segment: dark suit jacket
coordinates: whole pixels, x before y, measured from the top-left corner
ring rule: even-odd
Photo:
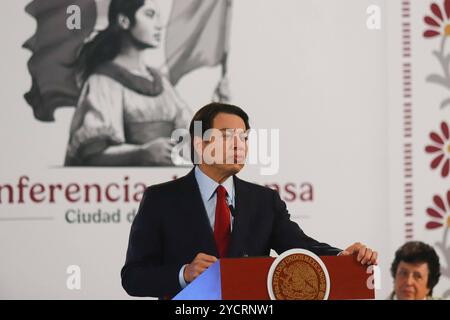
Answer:
[[[194,169],[189,174],[176,180],[148,187],[145,192],[131,229],[126,261],[121,273],[123,287],[129,295],[159,297],[176,295],[181,289],[179,282],[179,273],[182,266],[192,261],[198,253],[204,253],[218,257],[213,234],[195,176]],[[259,256],[268,256],[272,248],[279,254],[291,248],[303,248],[311,251],[318,255],[337,255],[341,250],[319,242],[307,236],[290,217],[285,204],[275,190],[243,181],[235,176],[235,215],[228,257]]]

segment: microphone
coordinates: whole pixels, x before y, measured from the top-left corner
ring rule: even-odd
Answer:
[[[236,211],[234,210],[233,203],[232,203],[230,198],[229,200],[227,196],[226,200],[228,205],[228,209],[230,209],[231,216],[234,218],[236,218]]]
[[[236,212],[232,204],[228,204],[230,205],[228,206],[230,210],[230,212],[233,218],[236,218]]]
[[[229,209],[231,214],[234,219],[236,219],[237,213],[232,203],[227,199]],[[249,257],[249,254],[244,250],[245,249],[241,250],[241,251],[239,256],[245,258]],[[234,220],[234,225],[236,222],[236,220]]]
[[[236,218],[236,212],[233,205],[231,200],[227,198],[226,200],[231,214],[233,218]]]

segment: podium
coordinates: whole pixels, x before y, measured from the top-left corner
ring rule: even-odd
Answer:
[[[270,300],[268,285],[268,278],[270,270],[275,258],[269,257],[261,258],[239,258],[221,259],[211,266],[196,279],[177,295],[172,300]],[[320,258],[327,270],[329,275],[329,293],[327,299],[332,300],[359,299],[375,299],[374,287],[367,284],[373,283],[373,272],[367,266],[363,266],[358,262],[354,256],[322,256]]]

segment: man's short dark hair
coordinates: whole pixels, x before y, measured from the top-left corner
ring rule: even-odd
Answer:
[[[395,280],[398,266],[401,261],[414,264],[417,263],[427,263],[429,271],[428,281],[427,286],[430,290],[430,295],[432,295],[432,291],[435,286],[438,282],[441,274],[440,269],[439,257],[434,249],[426,243],[418,241],[412,241],[406,243],[396,251],[395,258],[391,266],[391,274]]]
[[[194,132],[194,123],[199,120],[202,124],[201,138],[203,138],[205,132],[212,128],[215,117],[220,113],[232,114],[239,116],[243,120],[245,124],[246,130],[250,130],[249,118],[246,112],[239,107],[234,105],[222,103],[211,103],[199,109],[194,116],[190,124],[189,130],[191,139],[191,160],[195,165],[195,159],[196,159],[194,147],[194,134],[197,132]]]

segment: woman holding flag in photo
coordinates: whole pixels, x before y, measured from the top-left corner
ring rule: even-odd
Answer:
[[[70,67],[75,69],[76,81],[80,90],[75,103],[76,107],[71,126],[65,162],[65,166],[173,166],[171,154],[176,142],[169,139],[174,129],[187,128],[192,113],[173,87],[184,74],[203,66],[223,65],[223,78],[216,92],[217,100],[224,100],[228,98],[226,90],[226,64],[230,0],[203,1],[195,0],[174,0],[166,34],[166,61],[168,79],[158,70],[148,67],[144,61],[144,53],[161,45],[163,27],[158,6],[155,0],[111,0],[108,7],[108,26],[80,46],[74,63],[56,66],[65,71]],[[35,41],[28,41],[37,58],[29,62],[38,68],[30,68],[33,78],[33,88],[26,96],[28,101],[33,107],[36,117],[42,120],[53,120],[53,111],[57,106],[56,97],[63,96],[64,104],[74,98],[76,90],[54,90],[55,86],[40,85],[39,81],[46,76],[37,72],[40,66],[46,65],[45,58],[36,54],[38,47]],[[27,10],[44,24],[44,10],[36,10],[37,3],[32,3]],[[82,0],[79,5],[88,6],[88,1]],[[41,97],[55,98],[49,101]]]

